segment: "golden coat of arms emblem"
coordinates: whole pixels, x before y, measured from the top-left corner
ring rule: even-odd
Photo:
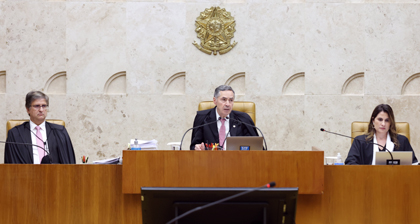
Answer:
[[[230,51],[238,42],[233,41],[232,45],[230,40],[234,37],[235,27],[235,21],[231,14],[224,9],[225,8],[221,9],[220,7],[212,7],[209,9],[205,9],[195,21],[196,29],[197,36],[201,41],[200,45],[194,41],[193,45],[197,47],[201,51],[210,55],[212,54],[217,55],[217,51],[220,54],[224,54]]]

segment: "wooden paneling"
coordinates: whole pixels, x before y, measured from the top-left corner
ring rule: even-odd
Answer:
[[[257,187],[272,181],[276,181],[276,187],[299,187],[299,194],[320,194],[324,189],[324,164],[323,166],[324,156],[322,151],[289,151],[169,151],[123,151],[123,193],[130,193],[139,194],[141,186],[150,187]]]
[[[342,224],[401,223],[420,223],[420,210],[418,206],[420,199],[420,166],[368,166],[325,166],[325,189],[323,195],[299,195],[298,202],[297,223],[330,224],[334,224],[338,223]]]
[[[122,165],[17,165],[1,164],[0,169],[0,223],[12,224],[41,223],[53,224],[60,223],[90,224],[95,223],[141,223],[141,203],[139,194],[122,194]],[[420,218],[418,204],[420,200],[420,166],[324,166],[324,194],[299,194],[298,199],[296,224],[349,224],[418,223]],[[166,170],[158,175],[169,175],[178,174],[177,170]],[[195,162],[195,166],[203,166],[212,164],[199,164],[201,153]],[[190,177],[185,177],[179,182],[184,183],[191,181]],[[149,176],[150,180],[157,181],[158,177]],[[153,168],[149,163],[142,166]],[[169,161],[174,158],[165,158]],[[213,174],[209,175],[214,178]]]
[[[1,164],[0,169],[0,223],[49,223],[53,224],[60,223],[96,223],[100,224],[113,223],[138,223],[141,218],[140,195],[121,195],[121,165],[17,165]]]

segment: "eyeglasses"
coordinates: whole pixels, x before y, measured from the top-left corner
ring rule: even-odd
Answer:
[[[48,109],[49,106],[47,105],[33,105],[30,107],[32,107],[37,110],[40,110],[41,108],[45,110]]]

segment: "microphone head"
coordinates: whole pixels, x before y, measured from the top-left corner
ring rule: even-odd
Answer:
[[[271,182],[266,185],[268,189],[269,188],[274,187],[276,184],[274,181],[272,182]]]
[[[325,131],[325,129],[323,128],[321,128],[320,131]]]
[[[41,163],[42,164],[52,164],[52,161],[49,155],[46,155],[42,158]]]

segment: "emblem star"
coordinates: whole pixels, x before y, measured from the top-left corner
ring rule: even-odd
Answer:
[[[206,36],[208,37],[205,39],[205,43],[206,43],[215,36],[213,36],[213,35],[207,33]],[[226,40],[224,36],[223,35],[219,35],[215,37],[220,38],[218,39],[223,40],[223,42],[226,42]]]
[[[209,42],[208,41],[214,37],[214,36],[207,32],[206,31],[205,43]],[[223,31],[221,35],[220,35],[215,36],[224,42],[227,42],[225,35],[224,37],[224,33]],[[235,22],[234,19],[233,21],[229,21],[224,23],[224,30],[229,26]],[[207,19],[206,23],[205,23],[201,21],[196,21],[197,23],[205,28],[207,27],[207,21],[208,23],[209,19]]]

